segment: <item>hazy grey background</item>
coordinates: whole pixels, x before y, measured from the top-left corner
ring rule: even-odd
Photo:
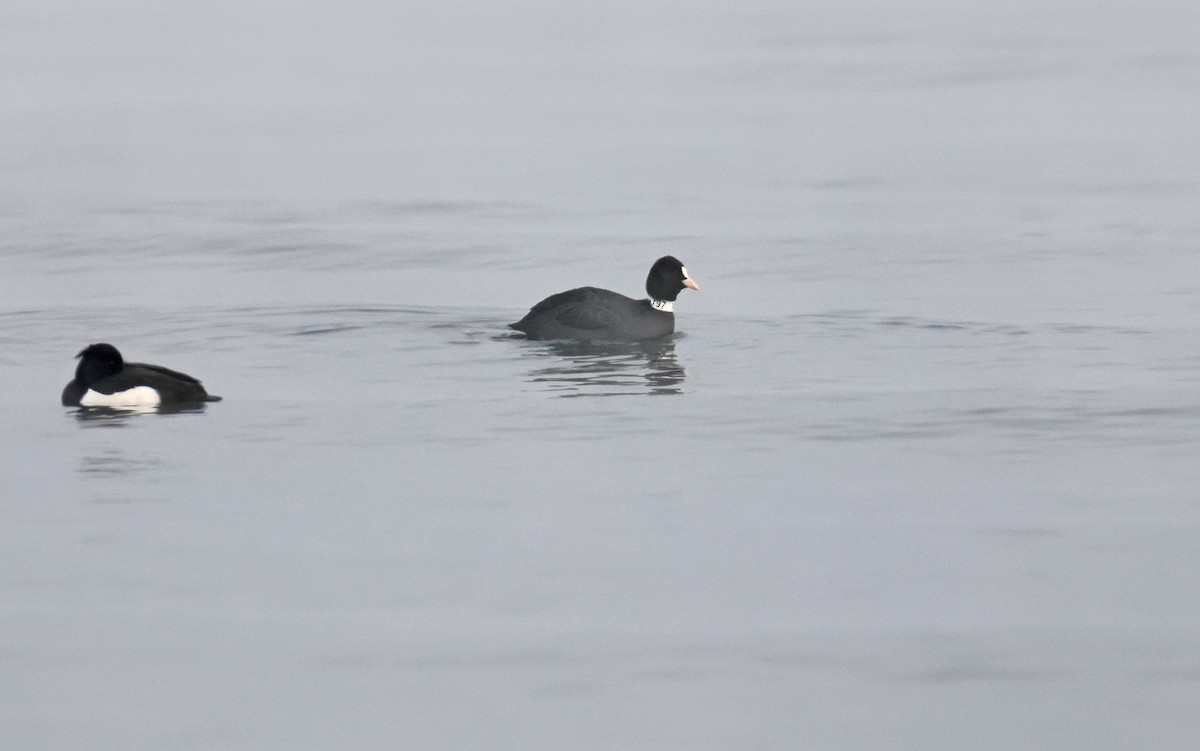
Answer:
[[[0,11],[0,376],[6,428],[0,446],[0,735],[12,748],[169,749],[424,748],[1193,749],[1200,745],[1200,572],[1197,450],[1200,446],[1200,12],[1194,2],[1151,1],[1120,8],[1085,2],[968,7],[960,3],[438,3],[8,3]],[[703,288],[678,302],[679,337],[659,347],[598,350],[512,340],[503,327],[544,294],[585,283],[638,293],[650,263],[665,252],[680,256]],[[226,401],[199,413],[85,421],[56,403],[80,347],[95,340],[199,376]]]

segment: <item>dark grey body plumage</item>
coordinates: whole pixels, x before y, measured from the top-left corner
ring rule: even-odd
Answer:
[[[671,311],[654,310],[649,299],[637,300],[615,292],[594,287],[582,287],[553,295],[538,303],[519,321],[510,325],[513,329],[524,332],[531,339],[583,339],[642,340],[659,338],[672,334],[675,327],[675,316]]]

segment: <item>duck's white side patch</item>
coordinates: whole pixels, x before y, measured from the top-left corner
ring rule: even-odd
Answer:
[[[158,391],[148,386],[138,386],[131,389],[111,394],[105,394],[89,389],[83,396],[80,401],[81,406],[94,407],[154,406],[159,404],[161,400]]]
[[[673,312],[673,301],[655,300],[651,299],[651,303],[653,308],[660,311],[667,312]]]

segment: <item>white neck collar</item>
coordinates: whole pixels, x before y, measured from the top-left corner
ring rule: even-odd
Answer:
[[[664,312],[673,312],[673,301],[651,299],[651,304],[654,309]]]

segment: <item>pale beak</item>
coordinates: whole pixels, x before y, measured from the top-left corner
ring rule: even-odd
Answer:
[[[685,277],[682,282],[684,286],[693,290],[699,290],[699,286],[696,282],[689,278]]]

